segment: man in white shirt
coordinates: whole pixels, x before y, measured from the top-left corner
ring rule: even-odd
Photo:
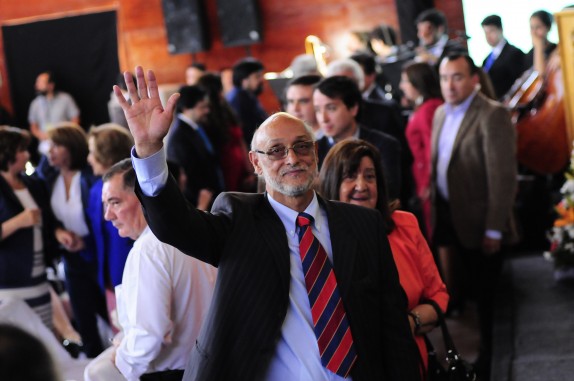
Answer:
[[[37,95],[32,102],[29,109],[28,119],[30,126],[30,132],[40,141],[39,152],[46,155],[48,147],[45,142],[48,138],[46,131],[51,127],[62,122],[71,122],[75,124],[79,124],[80,118],[80,111],[71,95],[62,91],[57,91],[53,73],[48,71],[38,74],[35,84],[35,88]]]
[[[216,274],[215,268],[183,254],[173,247],[159,241],[148,227],[139,202],[134,192],[135,174],[129,158],[114,165],[103,177],[104,184],[102,194],[106,220],[110,220],[119,231],[120,236],[134,239],[135,243],[127,259],[121,285],[116,288],[118,303],[118,316],[122,331],[114,340],[114,346],[105,351],[86,368],[85,379],[91,381],[140,380],[180,380],[212,298]]]

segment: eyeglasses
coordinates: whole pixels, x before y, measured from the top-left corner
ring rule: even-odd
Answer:
[[[314,148],[314,142],[312,141],[296,142],[292,147],[286,147],[281,145],[273,147],[266,151],[254,150],[254,152],[267,155],[269,159],[274,161],[283,159],[283,158],[287,157],[289,150],[292,149],[296,155],[301,156],[306,156],[310,155]]]

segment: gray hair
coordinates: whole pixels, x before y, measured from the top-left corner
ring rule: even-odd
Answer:
[[[360,90],[362,91],[365,83],[364,74],[363,70],[359,63],[350,58],[345,58],[341,59],[338,59],[328,64],[325,77],[330,77],[338,75],[348,75],[348,73],[352,73],[352,78],[358,85]]]

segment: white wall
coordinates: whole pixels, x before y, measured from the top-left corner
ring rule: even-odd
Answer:
[[[574,0],[462,0],[464,13],[466,33],[472,38],[468,40],[469,53],[477,65],[481,65],[484,58],[488,55],[491,50],[484,37],[484,33],[480,24],[485,17],[492,14],[496,14],[501,17],[504,31],[505,38],[512,44],[520,48],[526,53],[532,48],[532,44],[530,35],[529,20],[531,14],[538,10],[544,10],[553,14],[560,11],[565,6],[574,4]],[[558,40],[556,25],[553,25],[549,36],[549,40],[556,43]]]

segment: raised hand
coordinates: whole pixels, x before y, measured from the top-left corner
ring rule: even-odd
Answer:
[[[130,130],[134,138],[135,146],[138,157],[143,158],[150,156],[161,149],[163,143],[163,139],[167,134],[173,118],[173,114],[179,94],[173,94],[168,100],[165,108],[162,106],[159,95],[158,87],[155,76],[152,70],[148,70],[147,75],[147,83],[142,66],[137,66],[135,70],[137,87],[133,84],[132,76],[129,72],[124,73],[124,77],[127,87],[131,104],[125,99],[117,85],[113,89],[117,99],[123,110]]]

